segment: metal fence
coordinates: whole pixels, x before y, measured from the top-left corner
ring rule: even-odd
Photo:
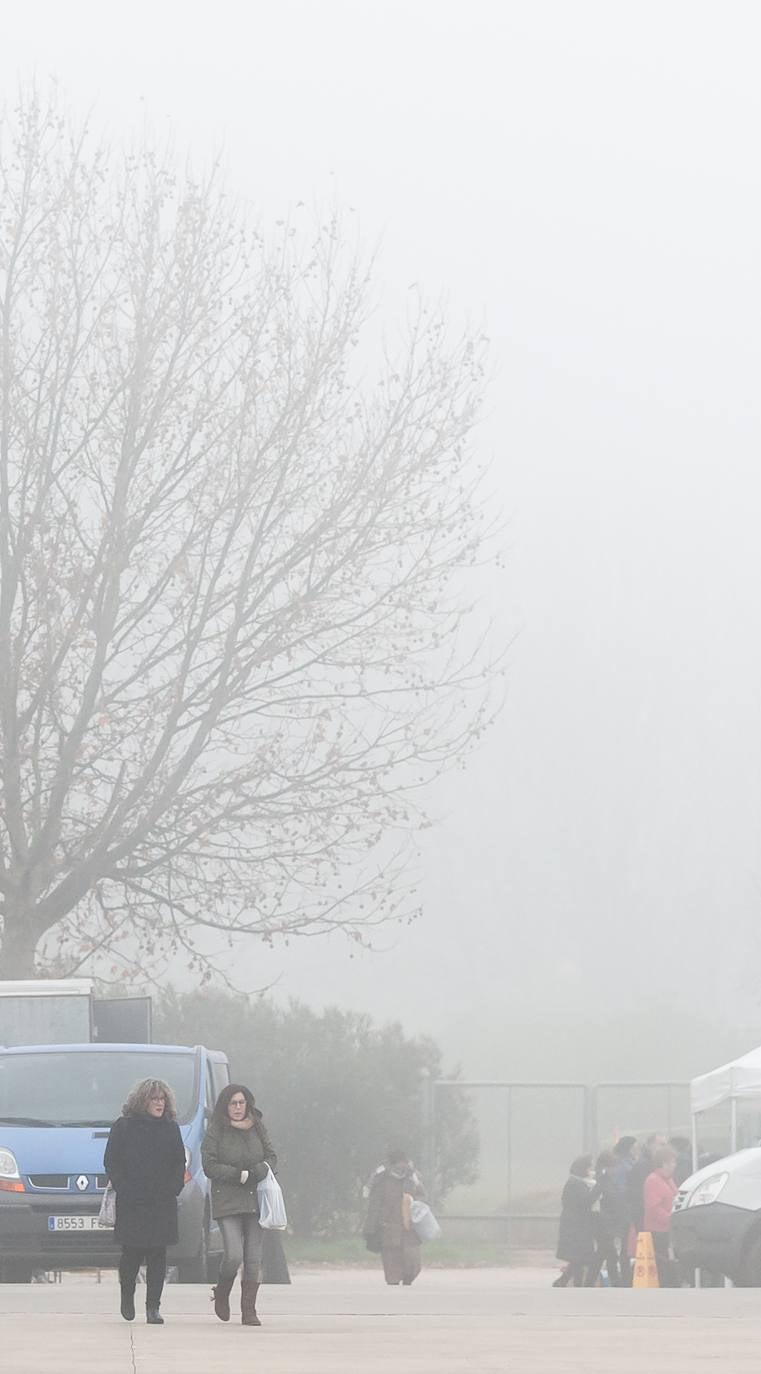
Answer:
[[[485,1239],[507,1240],[517,1245],[554,1245],[561,1192],[572,1158],[585,1152],[594,1154],[626,1133],[641,1139],[653,1134],[690,1136],[689,1084],[685,1082],[612,1082],[593,1084],[536,1081],[532,1082],[433,1080],[426,1084],[424,1103],[426,1152],[424,1167],[429,1177],[436,1177],[443,1093],[463,1093],[477,1121],[480,1144],[478,1178],[473,1184],[457,1187],[447,1198],[444,1209],[449,1234],[465,1233]]]

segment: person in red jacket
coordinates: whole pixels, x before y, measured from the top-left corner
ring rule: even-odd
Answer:
[[[643,1230],[652,1234],[660,1282],[662,1286],[668,1286],[671,1281],[670,1246],[670,1236],[673,1200],[678,1190],[673,1178],[677,1158],[673,1151],[667,1148],[660,1148],[653,1153],[652,1170],[645,1180],[643,1192],[644,1210]]]

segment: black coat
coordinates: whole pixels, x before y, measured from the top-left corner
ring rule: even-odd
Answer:
[[[630,1228],[634,1223],[635,1210],[630,1178],[634,1163],[631,1159],[621,1158],[613,1167],[608,1176],[615,1199],[615,1220],[614,1231],[616,1238],[627,1240]]]
[[[601,1242],[607,1242],[628,1233],[628,1225],[625,1231],[621,1229],[621,1215],[620,1196],[614,1175],[614,1169],[602,1168],[597,1175],[597,1185],[599,1196],[599,1208],[598,1237]]]
[[[561,1201],[561,1213],[557,1254],[558,1258],[566,1262],[592,1264],[595,1257],[595,1242],[596,1220],[592,1210],[593,1204],[599,1194],[597,1188],[590,1187],[582,1178],[571,1175],[564,1186]]]
[[[642,1153],[632,1166],[628,1178],[628,1185],[631,1220],[635,1229],[639,1234],[644,1228],[644,1185],[647,1178],[653,1169],[652,1156],[649,1150],[643,1149]]]
[[[164,1247],[177,1242],[177,1197],[183,1188],[185,1168],[185,1153],[180,1130],[175,1121],[139,1114],[120,1118],[112,1126],[104,1157],[104,1168],[116,1192],[116,1210],[115,1239],[123,1245],[144,1249]]]

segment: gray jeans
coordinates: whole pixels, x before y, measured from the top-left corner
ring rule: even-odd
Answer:
[[[242,1264],[244,1277],[256,1281],[259,1276],[259,1266],[262,1254],[263,1234],[257,1215],[253,1213],[242,1213],[219,1219],[218,1223],[224,1244],[224,1256],[220,1268],[220,1276],[226,1278],[234,1278]]]

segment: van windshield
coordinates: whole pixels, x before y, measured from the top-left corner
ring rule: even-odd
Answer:
[[[109,1125],[120,1115],[127,1096],[136,1083],[145,1078],[161,1078],[171,1086],[177,1099],[177,1120],[185,1123],[194,1116],[195,1094],[195,1058],[193,1054],[167,1054],[159,1050],[134,1051],[126,1050],[113,1052],[77,1051],[31,1051],[20,1054],[0,1054],[0,1123],[59,1125]]]

